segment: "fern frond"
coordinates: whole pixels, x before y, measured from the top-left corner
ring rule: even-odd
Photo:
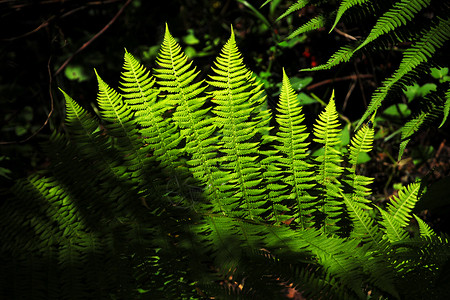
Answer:
[[[377,23],[373,27],[371,31],[362,43],[358,47],[355,52],[364,47],[368,44],[375,40],[380,36],[384,34],[388,33],[400,26],[405,25],[414,18],[417,13],[424,8],[429,7],[431,0],[401,0],[401,1],[394,3],[393,7],[377,20]]]
[[[418,200],[418,195],[420,188],[420,183],[416,183],[412,183],[407,186],[402,188],[398,193],[398,198],[394,195],[391,199],[387,207],[388,212],[398,223],[402,228],[407,226],[411,217],[411,212],[415,205]]]
[[[387,207],[387,211],[380,208],[379,209],[382,215],[382,221],[379,223],[385,227],[384,231],[388,240],[392,243],[395,242],[400,241],[408,237],[408,232],[404,229],[409,223],[409,219],[412,217],[411,212],[415,205],[418,199],[418,195],[420,188],[420,183],[413,183],[399,190],[398,197],[393,196]]]
[[[213,119],[208,116],[209,108],[204,108],[206,102],[209,98],[206,96],[198,96],[203,93],[207,86],[203,81],[195,83],[195,78],[198,74],[195,67],[192,67],[192,62],[188,63],[186,55],[182,51],[180,46],[171,35],[166,24],[166,30],[163,43],[157,59],[160,68],[155,69],[158,84],[162,86],[162,90],[167,92],[165,99],[172,106],[176,108],[173,118],[177,123],[181,130],[181,134],[186,140],[185,150],[191,155],[191,159],[187,162],[190,170],[195,178],[201,181],[206,187],[205,191],[210,197],[216,210],[224,213],[228,210],[224,207],[223,198],[227,197],[222,191],[221,185],[225,183],[227,179],[227,173],[217,168],[218,140],[218,136],[215,135],[216,127],[213,123]]]
[[[443,126],[444,125],[448,117],[450,110],[450,88],[448,88],[445,94],[445,102],[444,106],[443,111],[444,114],[443,119],[440,125],[439,124],[439,128]]]
[[[435,233],[427,223],[426,223],[420,218],[414,214],[413,215],[417,222],[419,226],[419,230],[421,238],[422,237],[430,237],[435,235]]]
[[[373,146],[374,133],[374,129],[366,125],[364,125],[361,129],[357,131],[356,135],[353,137],[349,146],[349,162],[352,166],[350,168],[346,168],[346,175],[343,180],[348,186],[350,190],[350,201],[356,202],[363,208],[370,208],[364,203],[369,203],[370,201],[366,199],[370,194],[370,189],[365,186],[372,184],[373,179],[368,177],[356,174],[356,166],[358,162],[358,159],[361,154],[370,152]]]
[[[443,108],[442,100],[445,96],[441,84],[437,90],[431,92],[425,96],[421,104],[421,108],[418,113],[417,111],[406,123],[401,130],[401,141],[398,156],[398,160],[400,160],[402,156],[407,145],[411,139],[419,129],[431,124],[435,121],[441,116]]]
[[[395,73],[388,79],[384,81],[381,87],[377,89],[372,98],[368,108],[357,125],[358,128],[362,123],[370,115],[380,107],[382,102],[391,90],[393,86],[402,80],[404,76],[411,72],[421,64],[427,62],[437,50],[441,48],[445,42],[449,40],[450,36],[450,19],[442,19],[437,16],[437,23],[428,30],[423,32],[423,34],[413,46],[405,51],[399,67]]]
[[[326,63],[321,65],[316,66],[316,67],[303,69],[300,71],[313,71],[324,70],[329,69],[340,64],[344,62],[348,62],[352,56],[358,46],[358,42],[353,44],[344,46],[332,55]]]
[[[339,165],[342,161],[341,154],[335,147],[341,143],[339,136],[340,134],[338,116],[335,105],[334,91],[329,102],[324,111],[320,113],[315,125],[314,123],[314,141],[323,145],[323,154],[312,159],[317,163],[317,170],[316,177],[320,198],[317,206],[324,219],[322,223],[324,232],[334,232],[340,228],[335,224],[339,221],[342,211],[342,204],[340,200],[341,196],[341,185],[338,179],[343,171],[343,168]]]
[[[284,155],[279,158],[280,165],[286,169],[283,180],[290,189],[288,198],[295,201],[294,218],[301,228],[307,228],[313,225],[311,216],[314,211],[314,199],[308,191],[314,186],[314,179],[311,165],[306,162],[309,143],[305,142],[309,135],[306,131],[306,126],[302,124],[304,121],[304,117],[301,106],[285,72],[283,71],[283,81],[281,91],[279,104],[277,109],[279,113],[276,117],[277,122],[279,125],[279,130],[277,133],[277,139],[281,145],[274,147]]]
[[[193,62],[187,62],[187,57],[182,51],[180,46],[172,36],[166,23],[166,29],[164,39],[159,53],[157,59],[157,63],[160,67],[155,69],[155,75],[162,91],[166,92],[165,101],[172,107],[176,108],[173,118],[182,130],[182,133],[187,139],[188,144],[191,137],[200,134],[197,132],[204,124],[205,115],[209,109],[200,109],[206,101],[208,97],[198,97],[206,88],[204,81],[194,82],[199,72],[192,66]],[[213,126],[209,125],[208,131]]]
[[[408,237],[408,235],[407,231],[402,228],[401,224],[397,219],[387,212],[381,208],[377,207],[381,213],[382,220],[379,223],[383,226],[382,230],[384,231],[384,237],[391,243],[404,240]]]
[[[121,159],[117,152],[112,149],[110,142],[99,127],[99,121],[81,107],[71,97],[61,90],[64,96],[66,103],[66,117],[65,121],[67,125],[69,137],[79,151],[79,155],[89,160],[94,160],[98,171],[97,175],[99,179],[114,173],[115,177],[120,178],[124,173],[123,168],[118,167],[118,163],[117,161]]]
[[[145,157],[145,151],[142,147],[143,145],[142,141],[139,137],[136,127],[136,123],[133,117],[133,113],[127,104],[123,102],[122,96],[104,82],[96,72],[98,83],[99,91],[97,99],[100,109],[101,118],[106,122],[105,127],[108,131],[109,135],[116,138],[117,142],[115,146],[119,151],[123,153],[123,156],[133,177],[139,177],[139,173],[143,169]]]
[[[321,14],[313,18],[290,34],[287,38],[287,39],[291,39],[298,36],[298,35],[311,31],[324,27],[326,23],[326,17]]]
[[[264,190],[259,186],[261,180],[261,166],[257,161],[258,157],[254,155],[258,150],[259,143],[257,133],[261,131],[266,125],[270,116],[263,108],[264,100],[262,96],[261,84],[257,83],[251,73],[243,63],[242,57],[237,47],[233,30],[231,30],[231,36],[222,49],[221,53],[214,63],[214,67],[211,68],[215,75],[210,75],[209,84],[216,88],[212,92],[212,102],[217,104],[212,111],[216,115],[213,121],[219,128],[221,146],[220,150],[225,156],[221,159],[223,171],[231,172],[229,176],[225,176],[222,189],[228,193],[228,200],[232,207],[240,206],[245,215],[254,218],[264,213],[267,209],[262,207],[265,203],[263,194]]]
[[[276,19],[276,23],[277,22],[293,12],[298,10],[302,9],[309,4],[310,0],[297,0],[297,2],[293,4],[281,15]]]
[[[343,195],[344,201],[346,205],[349,215],[352,220],[353,224],[353,229],[350,236],[355,238],[360,239],[365,242],[373,244],[373,246],[378,247],[381,241],[381,233],[373,218],[369,214],[363,207],[356,202],[352,200],[344,194]]]
[[[371,152],[373,145],[374,133],[374,129],[369,127],[368,125],[364,125],[361,129],[357,131],[356,135],[352,139],[349,148],[349,162],[354,169],[358,163],[358,159],[361,154]]]
[[[335,21],[330,31],[331,32],[335,27],[345,12],[349,9],[354,6],[359,5],[361,6],[363,4],[372,2],[369,0],[344,0],[340,3],[336,16]]]
[[[136,122],[139,126],[140,135],[146,144],[153,149],[156,159],[161,162],[163,167],[174,169],[178,167],[177,159],[180,157],[180,152],[177,148],[182,138],[177,130],[177,126],[162,116],[170,109],[164,102],[156,102],[159,91],[154,85],[155,81],[145,67],[140,64],[130,53],[126,51],[124,57],[124,61],[123,70],[121,78],[121,89],[124,95],[124,101],[134,112]]]

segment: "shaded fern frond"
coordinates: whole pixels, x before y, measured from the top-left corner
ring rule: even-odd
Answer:
[[[340,48],[337,52],[332,55],[326,63],[312,68],[302,69],[302,71],[313,71],[324,70],[329,69],[340,64],[344,62],[348,62],[352,56],[355,50],[358,46],[358,44],[353,44],[351,45],[347,45]]]
[[[438,49],[442,48],[443,44],[450,39],[450,19],[442,19],[438,17],[437,20],[437,24],[435,24],[428,30],[421,32],[423,34],[413,46],[405,51],[402,60],[398,69],[391,77],[383,82],[381,87],[377,89],[372,98],[368,108],[359,122],[357,126],[358,128],[364,120],[381,106],[381,103],[386,97],[392,88],[397,84],[409,73],[410,73],[421,64],[428,61]]]
[[[448,117],[450,110],[450,88],[447,88],[447,90],[445,94],[445,102],[443,111],[444,113],[443,119],[439,126],[440,127],[442,127],[446,121]]]
[[[426,7],[430,5],[431,0],[401,0],[401,1],[394,3],[393,7],[385,13],[377,21],[366,38],[358,47],[355,52],[364,47],[368,44],[375,40],[380,36],[384,34],[388,33],[403,25],[406,25],[408,21],[411,21],[419,11]]]
[[[309,4],[310,0],[297,0],[297,2],[293,4],[281,15],[275,20],[278,21],[284,18],[288,15],[298,10],[302,9]],[[267,1],[266,2],[267,4]]]
[[[293,32],[286,38],[291,39],[301,34],[318,29],[324,27],[326,23],[326,19],[324,15],[319,15],[308,21],[308,22],[301,26]]]
[[[353,7],[358,5],[360,6],[366,3],[370,3],[372,1],[368,0],[342,0],[337,11],[336,17],[334,23],[331,28],[330,32],[334,29],[337,24],[346,11]]]

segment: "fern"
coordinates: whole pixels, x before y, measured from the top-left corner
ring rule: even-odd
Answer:
[[[65,132],[55,132],[43,147],[51,161],[49,168],[17,182],[9,192],[8,198],[0,203],[0,262],[3,267],[0,273],[0,298],[47,299],[73,298],[92,299],[114,298],[121,299],[173,298],[196,299],[233,297],[283,299],[281,289],[292,284],[302,295],[317,299],[403,298],[422,292],[423,286],[416,275],[431,286],[426,292],[437,297],[448,294],[448,290],[438,285],[443,280],[450,255],[448,237],[433,232],[432,228],[412,213],[419,198],[420,183],[411,184],[392,197],[385,208],[374,206],[369,200],[371,178],[358,174],[358,158],[372,149],[373,129],[365,125],[356,132],[347,152],[338,147],[340,128],[333,96],[314,124],[312,140],[305,125],[301,106],[285,72],[273,128],[261,84],[244,64],[233,32],[217,58],[207,81],[197,80],[198,73],[167,29],[153,75],[126,50],[119,93],[97,76],[99,84],[97,101],[100,108],[98,119],[79,106],[68,94],[61,92],[66,104]],[[413,215],[418,225],[418,235],[409,231]],[[315,157],[310,153],[314,146],[322,148]],[[418,284],[417,288],[408,284],[408,279]]]
[[[212,102],[218,105],[212,110],[215,115],[214,121],[219,127],[221,151],[225,156],[220,160],[223,171],[232,173],[226,177],[220,190],[226,190],[229,198],[227,201],[231,211],[239,207],[243,207],[246,214],[252,219],[265,213],[263,190],[256,188],[261,181],[261,168],[254,153],[258,150],[259,141],[251,141],[264,124],[260,122],[267,123],[268,119],[264,117],[261,108],[263,102],[261,84],[257,83],[251,73],[243,64],[241,56],[237,49],[233,30],[231,36],[224,46],[220,55],[215,62],[212,70],[216,75],[210,75],[209,84],[217,89],[212,92]]]
[[[306,162],[308,147],[306,140],[309,134],[305,132],[306,126],[302,124],[304,117],[302,113],[300,104],[287,76],[283,70],[283,83],[281,91],[277,119],[279,126],[279,130],[276,134],[281,145],[274,147],[280,151],[283,155],[278,158],[279,164],[287,171],[282,179],[288,186],[292,187],[286,199],[295,199],[295,211],[294,218],[301,228],[307,228],[313,226],[313,221],[311,215],[314,211],[313,205],[314,203],[314,197],[308,192],[314,186],[313,181],[313,172],[309,171],[312,166]]]
[[[325,20],[332,18],[336,19],[332,25],[327,22],[320,25],[330,26],[330,33],[341,22],[348,24],[374,19],[374,24],[368,33],[360,40],[353,41],[343,46],[331,56],[326,63],[303,71],[312,71],[330,69],[348,61],[361,52],[368,53],[378,52],[401,42],[412,41],[412,45],[404,51],[402,60],[396,71],[379,86],[373,94],[368,108],[358,123],[357,129],[379,108],[384,100],[388,98],[395,98],[399,91],[405,88],[408,83],[427,74],[430,67],[439,64],[438,60],[444,49],[444,45],[450,39],[450,21],[448,17],[450,10],[448,3],[425,0],[394,0],[392,4],[365,0],[346,0],[340,2],[337,7],[332,1],[300,1],[281,15],[277,21],[291,14],[297,6],[304,7],[308,5],[314,5],[320,7],[323,11],[319,17]],[[400,159],[407,144],[413,135],[418,129],[431,124],[431,122],[423,122],[424,118],[435,120],[436,116],[444,115],[440,127],[447,121],[448,106],[445,95],[439,95],[436,105],[432,111],[423,111],[415,112],[416,118],[409,121],[407,130],[411,133],[404,133],[398,157]],[[288,39],[305,32],[306,24],[316,24],[318,19],[315,17],[289,35]],[[430,19],[424,19],[422,15],[424,11],[433,7],[434,16]],[[449,90],[445,83],[440,83],[439,86]]]
[[[318,206],[320,212],[324,218],[322,226],[325,233],[337,231],[339,227],[335,225],[339,220],[342,212],[341,197],[341,184],[338,179],[344,169],[340,166],[342,160],[340,152],[335,148],[340,142],[339,134],[340,134],[338,119],[334,99],[334,92],[329,103],[324,111],[320,114],[316,124],[314,126],[314,133],[315,137],[314,141],[323,145],[323,153],[314,159],[318,165],[317,179],[319,194],[321,199]]]
[[[297,29],[288,36],[288,39],[291,39],[301,34],[311,31],[321,28],[325,26],[326,20],[324,16],[323,15],[319,15],[309,21],[308,22]]]

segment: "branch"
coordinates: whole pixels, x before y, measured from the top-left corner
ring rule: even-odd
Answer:
[[[339,81],[350,80],[357,80],[359,77],[360,79],[367,78],[371,78],[374,76],[371,74],[362,74],[358,75],[351,75],[343,77],[336,78],[330,79],[325,80],[312,85],[306,87],[306,90],[309,91],[314,89],[320,86],[331,83]]]
[[[124,10],[133,0],[127,0],[127,1],[121,8],[113,18],[96,34],[88,41],[85,43],[73,54],[61,65],[55,73],[55,76],[59,74],[69,63],[73,58],[74,56],[83,50],[87,47],[96,39],[108,29],[116,20],[122,13]]]

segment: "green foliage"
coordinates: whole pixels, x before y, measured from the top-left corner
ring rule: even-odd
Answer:
[[[394,45],[408,43],[408,47],[403,52],[403,57],[397,70],[389,77],[383,81],[373,94],[368,108],[358,123],[357,128],[381,106],[383,101],[388,98],[394,98],[413,80],[423,77],[429,73],[430,67],[445,63],[445,45],[450,38],[450,6],[445,2],[426,0],[397,0],[382,2],[363,0],[342,0],[337,7],[333,1],[321,1],[315,0],[307,1],[299,0],[278,18],[281,19],[304,7],[313,6],[320,7],[322,12],[292,32],[287,39],[291,39],[301,33],[318,28],[330,28],[331,33],[341,21],[349,28],[354,24],[369,23],[371,19],[375,23],[362,38],[353,38],[351,42],[343,46],[331,56],[325,64],[303,70],[308,71],[323,70],[332,68],[348,61],[358,54],[376,53],[390,48]],[[426,99],[413,114],[402,131],[400,150],[398,156],[400,160],[406,146],[418,129],[430,124],[438,118],[442,118],[441,125],[447,120],[449,108],[448,94],[449,84],[441,79],[436,91],[430,95]],[[424,17],[425,10],[433,10],[432,17]]]
[[[66,104],[65,133],[54,132],[44,148],[52,162],[48,170],[18,181],[1,204],[0,226],[1,298],[10,299],[104,299],[197,299],[238,296],[256,299],[282,299],[282,287],[291,283],[305,296],[312,299],[348,299],[429,297],[438,299],[450,291],[439,284],[445,279],[450,253],[448,236],[438,234],[411,212],[419,198],[420,183],[414,183],[406,187],[388,202],[387,208],[375,208],[369,199],[371,178],[358,174],[358,158],[372,149],[374,131],[366,124],[356,132],[345,152],[341,145],[341,131],[333,96],[317,119],[310,137],[299,100],[285,72],[275,119],[266,107],[262,85],[244,64],[233,32],[217,58],[206,81],[197,79],[198,73],[167,28],[153,75],[125,50],[120,92],[112,88],[97,75],[99,116],[95,118],[63,91]],[[413,215],[419,225],[419,234],[411,233],[409,225]],[[320,154],[312,156],[310,144],[322,146]]]

